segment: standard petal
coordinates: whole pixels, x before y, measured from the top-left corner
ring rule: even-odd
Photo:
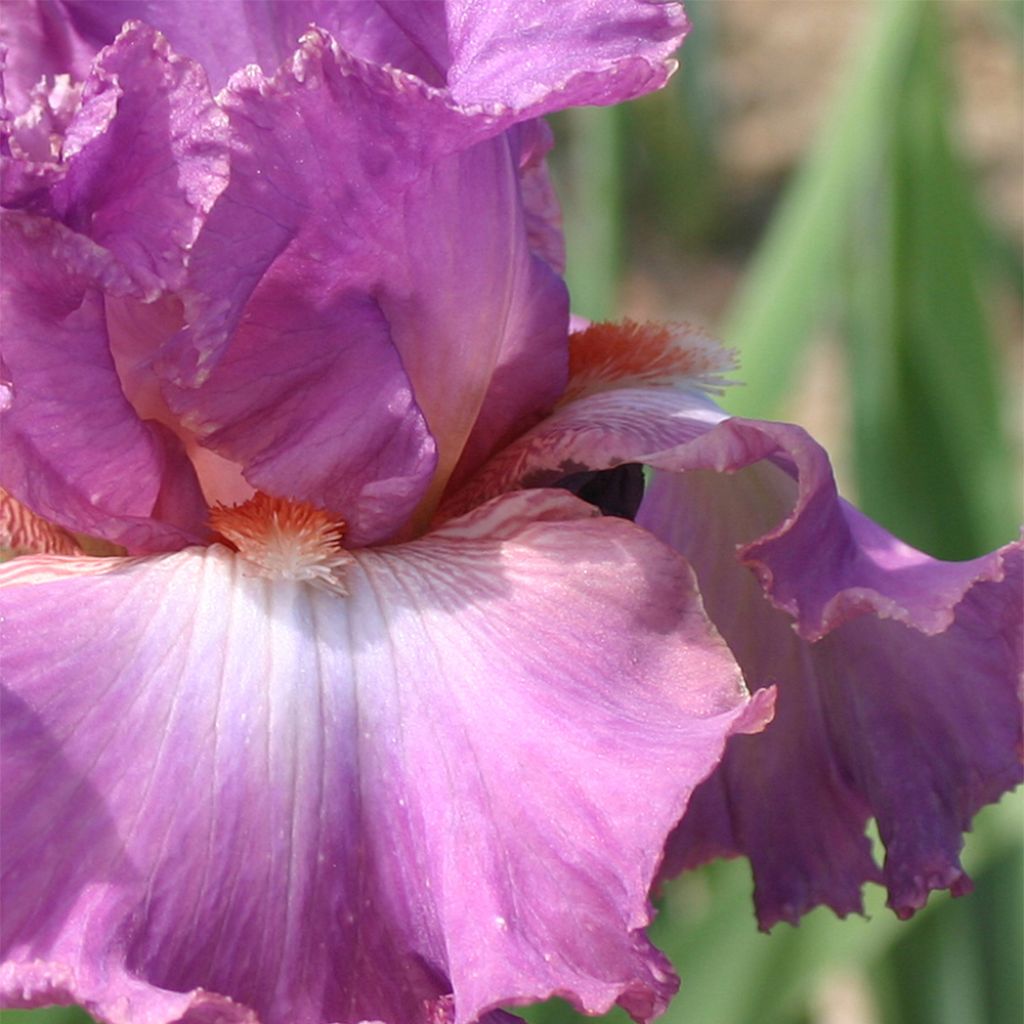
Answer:
[[[439,462],[426,503],[433,507],[446,487],[466,478],[492,453],[538,420],[555,403],[567,380],[568,295],[562,279],[532,252],[512,141],[500,136],[437,162],[406,194],[390,248],[391,262],[373,268],[396,343],[439,448]]]
[[[803,587],[792,570],[786,577],[803,607],[803,593],[832,592],[832,606],[874,614],[837,616],[825,637],[812,644],[794,631],[791,617],[768,602],[755,576],[735,555],[765,547],[751,539],[776,534],[792,508],[797,485],[782,469],[764,462],[726,477],[708,469],[677,474],[657,473],[636,520],[692,560],[709,613],[738,658],[750,686],[778,685],[778,717],[762,736],[735,739],[715,775],[698,790],[683,822],[670,843],[666,874],[720,855],[746,854],[752,862],[758,918],[765,929],[782,919],[794,923],[811,908],[824,903],[841,915],[861,909],[861,888],[865,881],[885,881],[891,907],[902,917],[923,906],[931,889],[950,888],[956,895],[970,887],[957,857],[974,813],[1021,781],[1021,552],[1018,544],[973,563],[949,566],[910,551],[871,524],[872,547],[863,556],[851,551],[846,572],[834,570],[829,508],[816,499],[790,535],[803,538]],[[886,852],[884,871],[875,866],[863,826],[875,816]],[[867,557],[871,586],[843,589],[846,580]]]
[[[193,0],[187,5],[165,0],[105,0],[94,2],[35,7],[35,23],[53,22],[45,42],[40,27],[37,62],[47,70],[73,70],[60,65],[63,48],[48,43],[55,30],[77,49],[97,49],[111,41],[127,19],[138,19],[163,31],[176,49],[204,64],[216,89],[223,85],[233,72],[253,62],[270,74],[287,58],[310,23],[331,32],[348,52],[363,59],[400,68],[435,86],[444,86],[452,101],[467,109],[482,108],[519,118],[575,105],[621,102],[662,86],[676,65],[671,58],[689,28],[681,4],[633,0],[572,0],[560,4],[556,12],[541,0],[522,0],[513,7],[460,0],[441,2],[323,2],[319,0]]]
[[[6,49],[4,76],[5,91],[12,113],[19,114],[29,109],[33,102],[33,92],[41,78],[68,74],[78,81],[85,77],[92,57],[100,47],[80,37],[60,6],[35,0],[8,0],[3,7],[3,17],[0,21],[0,48]],[[105,42],[112,41],[115,32]]]
[[[19,213],[2,215],[4,262],[3,288],[3,388],[5,396],[0,413],[3,422],[2,485],[10,494],[47,520],[64,527],[122,544],[133,551],[167,550],[196,540],[205,533],[205,507],[194,473],[178,441],[158,424],[141,421],[125,397],[110,353],[104,293],[130,292],[133,286],[116,260],[106,251],[55,222]]]
[[[639,933],[649,917],[647,891],[667,834],[695,785],[715,766],[728,733],[760,728],[771,709],[767,694],[748,702],[732,658],[704,617],[687,564],[630,523],[598,519],[571,496],[538,491],[508,496],[408,546],[355,552],[345,599],[299,583],[253,577],[242,559],[218,546],[138,560],[19,559],[0,571],[8,707],[4,714],[5,997],[15,1005],[77,1000],[106,1022],[204,1021],[201,1000],[232,998],[241,1021],[248,1007],[265,1024],[473,1021],[499,1007],[558,992],[597,1012],[617,1001],[642,1021],[661,1008],[674,986],[665,964]]]
[[[200,62],[208,72],[214,90],[223,87],[233,73],[252,63],[271,75],[293,52],[312,23],[333,33],[352,54],[379,64],[389,64],[415,74],[431,85],[442,85],[448,61],[444,6],[436,1],[390,4],[359,0],[194,0],[100,0],[96,2],[63,3],[48,14],[82,47],[96,51],[113,40],[127,20],[139,20],[160,30],[176,50]]]
[[[60,131],[58,153],[52,163],[29,162],[49,174],[60,171],[49,188],[25,192],[26,182],[20,182],[20,192],[4,196],[6,203],[56,218],[115,254],[147,300],[183,284],[186,255],[206,215],[227,181],[227,119],[213,101],[202,67],[171,52],[165,40],[152,29],[134,25],[98,55],[81,89],[79,104]],[[37,97],[38,116],[55,122],[52,90]],[[13,169],[26,161],[12,160]]]
[[[515,140],[515,148],[519,155],[518,161],[523,202],[531,251],[538,255],[559,274],[564,274],[566,255],[562,224],[562,212],[548,170],[545,158],[555,141],[550,129],[543,118],[520,123],[509,131],[510,137]]]
[[[73,122],[64,146],[70,173],[55,190],[54,203],[63,221],[113,252],[150,298],[183,285],[185,259],[212,204],[228,182],[227,119],[213,101],[202,67],[173,53],[164,39],[150,28],[138,26],[126,29],[111,46],[100,53],[83,88],[83,110],[114,88],[118,95],[116,113],[104,132],[80,138]]]
[[[645,0],[563,0],[555,11],[543,0],[522,0],[514,5],[482,3],[478,0],[450,0],[446,5],[451,63],[447,76],[451,98],[463,105],[478,104],[497,105],[535,116],[569,106],[618,103],[662,86],[676,66],[671,56],[679,47],[688,27],[681,4],[652,2]]]
[[[472,435],[472,459],[478,460],[549,406],[564,385],[567,305],[564,285],[544,262],[530,253],[514,156],[501,136],[461,150],[467,128],[442,97],[406,76],[374,68],[344,54],[324,34],[310,33],[291,62],[271,81],[253,70],[235,79],[223,99],[236,136],[231,183],[214,210],[192,256],[189,330],[155,362],[167,382],[168,402],[210,448],[240,463],[253,486],[338,509],[362,543],[387,537],[408,515],[432,476],[433,493],[439,493]],[[303,389],[303,416],[285,409],[275,426],[276,462],[245,423],[264,414],[275,388],[298,394],[288,376],[316,376],[317,387]],[[316,419],[336,436],[350,436],[350,451],[322,446],[307,428]],[[387,492],[387,514],[377,512],[378,492]]]
[[[68,168],[63,159],[64,142],[73,121],[82,137],[92,137],[106,130],[116,110],[117,94],[113,88],[97,98],[83,111],[81,100],[81,83],[73,83],[66,74],[51,82],[42,79],[33,90],[29,109],[14,117],[5,109],[0,130],[0,202],[5,208],[22,209],[53,217],[52,188],[66,177]]]

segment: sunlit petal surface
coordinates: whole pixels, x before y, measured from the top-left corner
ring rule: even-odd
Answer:
[[[864,881],[885,880],[892,908],[903,917],[922,906],[933,888],[967,889],[957,853],[975,812],[1021,781],[1021,559],[1019,543],[966,563],[941,562],[907,546],[839,498],[826,453],[798,426],[727,417],[706,394],[710,350],[705,339],[683,327],[670,336],[652,328],[638,336],[628,324],[617,347],[595,327],[574,339],[589,341],[589,356],[575,361],[569,399],[546,420],[500,453],[441,510],[450,514],[514,485],[543,486],[586,472],[639,462],[660,469],[636,519],[695,563],[709,613],[734,648],[750,686],[779,685],[779,720],[760,738],[738,740],[716,778],[705,787],[671,849],[665,873],[723,854],[746,853],[754,864],[759,916],[765,928],[825,902],[842,914],[859,909]],[[882,869],[875,865],[863,827],[873,815],[888,853]]]
[[[355,553],[344,598],[295,581],[258,577],[243,559],[219,546],[138,560],[27,558],[10,563],[0,595],[4,650],[4,995],[14,1006],[75,999],[109,1022],[205,1020],[203,989],[254,1009],[267,1024],[378,1019],[427,1023],[447,1005],[458,1022],[474,1020],[498,1006],[560,993],[592,1012],[620,1003],[642,1021],[661,1008],[676,986],[668,966],[639,932],[649,918],[647,892],[667,834],[684,809],[689,793],[715,766],[728,734],[760,728],[771,712],[768,692],[749,704],[732,657],[704,618],[687,563],[631,524],[601,517],[563,492],[533,491],[505,497],[411,545]]]

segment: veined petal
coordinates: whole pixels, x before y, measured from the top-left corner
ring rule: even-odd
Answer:
[[[721,374],[733,367],[734,355],[689,325],[638,325],[627,322],[623,325],[593,324],[576,331],[570,338],[570,376],[565,396],[551,415],[489,459],[479,472],[446,499],[439,512],[439,520],[458,515],[495,496],[516,488],[552,486],[571,475],[638,462],[656,463],[661,456],[698,437],[729,417],[707,394],[722,385]]]
[[[70,172],[55,192],[55,202],[64,221],[114,253],[150,299],[184,284],[186,256],[210,208],[228,181],[227,119],[214,102],[203,69],[195,63],[172,52],[163,38],[149,27],[130,26],[98,56],[83,89],[83,106],[114,88],[118,94],[116,114],[103,134],[77,139],[74,124],[64,146]]]
[[[236,138],[231,183],[214,209],[192,257],[190,327],[155,363],[167,382],[168,402],[210,448],[241,464],[252,485],[339,510],[352,525],[352,536],[362,544],[388,536],[423,495],[429,478],[439,493],[472,435],[477,461],[554,401],[564,382],[567,303],[564,285],[529,249],[515,161],[503,136],[479,143],[440,95],[412,78],[356,61],[321,33],[309,33],[297,55],[271,80],[252,70],[235,78],[222,98]],[[280,411],[273,424],[273,452],[249,426],[270,408]],[[318,421],[333,436],[351,437],[351,448],[323,445],[307,428]],[[314,382],[303,390],[303,410],[274,395],[295,392],[296,375]],[[388,517],[374,511],[386,489]]]
[[[479,473],[446,501],[438,518],[454,515],[516,487],[552,486],[568,475],[636,462],[675,472],[705,469],[727,474],[761,462],[777,467],[771,477],[778,499],[771,506],[778,516],[762,535],[751,534],[738,555],[757,573],[771,601],[794,617],[799,632],[813,641],[848,619],[867,613],[897,619],[927,633],[939,633],[951,623],[955,605],[976,582],[1002,579],[1002,556],[997,553],[961,563],[941,562],[904,544],[839,498],[826,452],[804,431],[794,425],[729,417],[708,395],[723,384],[721,375],[732,367],[732,353],[685,325],[639,327],[629,323],[622,325],[592,325],[572,337],[570,380],[565,399],[550,416],[487,462]]]
[[[764,735],[733,740],[719,769],[698,791],[669,847],[667,874],[717,856],[745,853],[752,862],[758,918],[766,930],[779,920],[793,922],[822,902],[841,915],[861,909],[861,888],[865,881],[885,881],[891,907],[902,917],[923,906],[931,889],[950,888],[956,895],[970,888],[957,856],[974,813],[1021,781],[1021,549],[1013,544],[985,559],[957,566],[923,559],[872,525],[871,589],[844,590],[842,574],[830,569],[828,509],[810,513],[794,533],[804,536],[803,590],[814,594],[830,588],[833,606],[875,614],[836,616],[827,635],[811,644],[794,631],[791,618],[767,601],[756,578],[735,555],[755,548],[750,538],[774,534],[792,506],[796,484],[783,470],[765,461],[727,477],[708,470],[655,474],[636,521],[692,559],[710,617],[722,631],[752,687],[778,686],[778,718]],[[887,854],[882,872],[874,863],[863,826],[874,815]],[[791,568],[787,580],[803,603],[799,579]],[[913,577],[919,570],[921,594],[914,599]]]
[[[395,257],[389,266],[377,268],[383,305],[419,403],[439,447],[439,461],[426,502],[435,505],[451,480],[465,479],[489,455],[549,411],[567,382],[568,295],[562,279],[531,250],[516,159],[510,140],[500,136],[441,160],[408,191],[390,250]]]
[[[186,5],[177,0],[102,0],[60,4],[62,27],[82,46],[97,50],[114,39],[125,21],[137,19],[160,30],[177,50],[202,63],[215,90],[224,86],[233,73],[252,63],[271,75],[294,51],[311,23],[329,31],[355,56],[381,64],[389,64],[416,75],[432,85],[442,85],[448,61],[443,3],[425,2],[388,4],[365,0],[190,0]],[[37,17],[44,17],[43,5],[21,5],[39,8]]]
[[[543,0],[524,0],[514,5],[481,3],[477,0],[449,0],[446,6],[452,63],[447,73],[450,93],[458,103],[499,105],[535,116],[568,106],[617,103],[662,86],[676,66],[670,56],[679,48],[688,27],[681,4],[648,2],[644,0],[568,0],[559,4],[556,12]]]
[[[40,554],[80,555],[85,553],[71,534],[39,517],[4,491],[0,489],[0,560],[5,560],[13,555]]]
[[[538,255],[559,274],[564,274],[566,254],[562,226],[562,213],[548,170],[545,158],[554,142],[552,132],[543,118],[519,123],[509,134],[516,139],[522,196],[531,251]]]
[[[78,81],[85,77],[92,57],[99,47],[82,38],[58,6],[33,0],[15,0],[4,4],[4,16],[0,23],[0,46],[7,50],[3,79],[7,99],[13,114],[23,113],[32,105],[34,91],[41,78],[69,74]],[[106,42],[111,41],[117,32],[112,32]]]
[[[723,768],[694,802],[676,848],[678,866],[725,852],[746,852],[754,862],[759,912],[765,927],[825,901],[842,914],[859,908],[862,882],[880,877],[862,830],[868,816],[875,814],[889,852],[884,872],[894,910],[903,915],[922,905],[930,888],[966,886],[956,856],[973,813],[1020,780],[1020,557],[1018,544],[963,563],[938,562],[900,542],[838,497],[826,453],[797,426],[727,417],[703,392],[724,366],[705,339],[626,326],[615,333],[598,324],[575,336],[568,399],[547,419],[491,460],[441,511],[440,519],[506,488],[550,485],[589,471],[638,462],[666,471],[642,505],[637,520],[700,565],[712,620],[721,626],[753,686],[779,685],[779,722],[760,739],[738,739]]]
[[[114,253],[146,300],[183,285],[185,257],[209,208],[227,181],[226,118],[214,102],[201,67],[171,52],[165,40],[151,28],[131,26],[98,55],[81,89],[80,104],[60,127],[59,148],[51,167],[60,173],[48,189],[4,196],[6,203],[54,217]],[[36,99],[51,122],[52,94],[45,92]]]
[[[355,552],[344,598],[303,584],[254,576],[240,557],[218,546],[138,560],[19,559],[0,570],[5,659],[4,770],[4,995],[13,1006],[75,999],[106,1022],[202,1021],[201,1000],[229,998],[266,1024],[474,1021],[498,1007],[559,992],[593,1013],[619,1002],[641,1021],[661,1009],[675,984],[640,932],[650,915],[646,894],[666,837],[695,785],[713,769],[728,734],[760,728],[771,711],[767,694],[748,702],[732,657],[706,621],[686,563],[630,523],[592,518],[586,506],[565,494],[538,491],[508,496],[407,546]]]
[[[35,62],[45,70],[64,71],[58,61],[68,48],[97,50],[112,40],[125,20],[138,19],[163,31],[177,49],[204,64],[215,87],[221,87],[234,71],[253,62],[270,74],[291,54],[309,24],[328,30],[353,56],[413,73],[430,85],[444,86],[453,102],[466,108],[486,108],[519,117],[533,116],[572,105],[619,102],[662,86],[676,64],[671,58],[689,28],[681,4],[633,0],[565,0],[556,12],[540,0],[522,0],[514,9],[464,0],[441,2],[324,2],[320,0],[192,0],[188,7],[166,0],[103,0],[96,2],[22,6],[33,12],[25,24],[38,38]],[[58,47],[55,31],[68,42]]]
[[[0,475],[5,490],[51,523],[118,543],[136,552],[178,547],[204,536],[205,508],[193,470],[178,442],[158,424],[141,421],[125,397],[110,352],[103,294],[133,291],[126,273],[110,253],[53,221],[18,213],[4,213],[0,219],[5,262],[1,292],[4,332],[0,413],[4,434]]]
[[[29,210],[50,216],[54,215],[51,188],[66,176],[68,168],[63,159],[64,140],[73,121],[82,137],[90,137],[105,131],[116,110],[117,94],[113,88],[83,109],[81,103],[81,83],[71,81],[68,75],[60,75],[54,81],[40,80],[32,90],[30,107],[15,117],[5,105],[0,132],[0,202],[6,208]]]

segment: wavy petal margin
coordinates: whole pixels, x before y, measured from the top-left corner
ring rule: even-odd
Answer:
[[[645,330],[638,338],[629,324],[616,339],[593,327],[573,339],[588,347],[575,361],[569,399],[549,418],[498,455],[441,510],[443,516],[515,486],[548,486],[579,473],[639,462],[664,471],[642,505],[636,521],[694,560],[713,621],[723,629],[752,686],[778,685],[779,719],[762,737],[737,739],[719,773],[703,788],[681,829],[667,870],[721,854],[746,853],[753,860],[761,924],[794,920],[823,901],[842,914],[859,909],[862,882],[885,879],[896,914],[907,916],[924,903],[930,889],[967,887],[958,859],[962,835],[975,812],[1021,780],[1021,559],[1019,543],[962,564],[938,561],[905,545],[839,498],[825,452],[800,427],[727,417],[707,396],[707,339]],[[888,853],[883,873],[875,866],[862,828],[874,814]]]
[[[17,118],[11,145],[17,153],[20,136],[31,132],[31,122],[42,118],[48,144],[57,149],[50,161],[38,162],[42,154],[25,153],[25,159],[8,158],[4,181],[26,164],[29,183],[32,169],[53,179],[45,189],[5,195],[5,204],[54,218],[113,253],[147,301],[183,284],[186,254],[211,206],[226,184],[228,171],[227,119],[215,104],[202,67],[170,51],[166,40],[151,28],[133,24],[98,54],[78,93],[66,83],[37,95],[32,118]],[[68,109],[58,117],[51,108],[60,99]]]
[[[643,0],[563,0],[554,13],[545,0],[522,0],[514,5],[482,3],[477,0],[451,0],[446,4],[449,44],[453,60],[446,77],[452,98],[461,105],[483,104],[509,108],[533,117],[570,106],[618,103],[661,87],[677,66],[671,55],[679,48],[689,27],[681,4]]]
[[[164,32],[177,50],[204,64],[216,89],[224,85],[234,71],[254,63],[270,74],[292,53],[310,24],[329,31],[354,56],[414,74],[427,84],[445,89],[453,102],[466,108],[502,109],[526,117],[573,105],[621,102],[662,86],[676,65],[671,58],[689,29],[681,4],[646,0],[562,0],[556,12],[542,0],[524,0],[512,7],[465,0],[442,2],[284,0],[191,0],[187,6],[172,0],[103,0],[71,3],[16,3],[19,35],[30,42],[13,66],[19,97],[43,75],[81,69],[92,52],[111,42],[126,20],[138,19]]]
[[[664,871],[668,875],[716,856],[748,855],[753,867],[757,912],[763,929],[783,920],[792,923],[820,903],[842,915],[862,911],[861,888],[869,880],[886,884],[891,908],[904,918],[925,904],[930,890],[948,888],[958,895],[971,887],[958,859],[963,837],[975,813],[1021,781],[1021,589],[1024,567],[1019,543],[978,562],[978,581],[963,592],[943,585],[940,562],[931,564],[937,592],[947,594],[949,624],[939,632],[915,628],[914,605],[894,607],[894,597],[876,591],[879,609],[838,623],[813,644],[794,631],[791,617],[766,601],[756,578],[733,555],[752,537],[769,530],[790,505],[793,481],[777,468],[763,462],[727,477],[705,470],[676,474],[656,473],[636,520],[693,561],[708,612],[729,643],[750,686],[778,685],[778,716],[764,736],[737,738],[716,774],[698,790],[685,819],[671,841]],[[863,826],[875,816],[886,854],[883,871],[876,866]],[[820,589],[826,568],[807,550],[807,590]],[[861,612],[870,607],[868,594],[856,593]],[[924,621],[934,612],[931,593]]]
[[[646,896],[667,836],[696,785],[715,767],[729,734],[760,729],[771,713],[770,692],[748,699],[732,657],[704,616],[687,563],[630,523],[593,517],[593,510],[561,492],[510,494],[407,546],[355,552],[345,599],[298,583],[253,577],[239,557],[218,546],[140,560],[21,558],[0,570],[0,607],[5,655],[3,992],[9,1006],[76,1000],[110,1024],[217,1019],[273,1024],[473,1022],[505,1006],[559,994],[591,1013],[618,1003],[643,1022],[662,1009],[676,985],[667,965],[641,935],[651,913]]]
[[[170,404],[209,448],[241,465],[252,485],[339,510],[351,524],[354,543],[366,544],[390,537],[430,486],[434,504],[472,435],[477,461],[552,404],[565,382],[568,305],[563,282],[530,248],[518,176],[518,157],[504,136],[484,139],[486,132],[416,78],[352,58],[323,32],[309,32],[300,48],[272,79],[252,68],[236,76],[221,96],[235,139],[231,183],[214,209],[192,255],[186,332],[155,361]],[[378,311],[376,329],[350,330],[351,307]],[[301,416],[287,395],[304,395]],[[343,443],[324,445],[325,434]]]

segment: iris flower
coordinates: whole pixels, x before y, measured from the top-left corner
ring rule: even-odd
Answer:
[[[711,399],[733,358],[699,332],[681,326],[596,325],[570,336],[556,206],[544,171],[544,113],[569,104],[618,102],[663,84],[686,25],[678,6],[631,1],[525,3],[11,3],[4,10],[10,45],[5,126],[1,520],[13,558],[0,572],[3,637],[3,913],[0,994],[8,1007],[79,1002],[103,1022],[428,1023],[508,1020],[505,1008],[559,993],[591,1013],[619,1004],[640,1022],[659,1013],[676,987],[670,967],[644,936],[655,879],[718,853],[751,857],[762,923],[795,918],[815,903],[856,910],[862,882],[884,877],[897,913],[911,913],[934,887],[965,888],[956,853],[973,812],[1019,780],[1020,545],[965,564],[938,563],[906,547],[838,500],[825,454],[799,427],[728,418]],[[881,875],[862,836],[875,815],[889,853]]]

